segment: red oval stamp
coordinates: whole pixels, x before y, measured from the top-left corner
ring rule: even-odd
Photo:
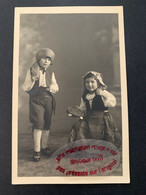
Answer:
[[[118,149],[116,146],[109,142],[101,140],[87,139],[85,140],[79,140],[65,145],[59,149],[60,150],[55,151],[49,160],[49,166],[51,170],[51,175],[58,176],[104,176],[108,175],[115,170],[116,170],[119,165],[120,161],[120,154]]]

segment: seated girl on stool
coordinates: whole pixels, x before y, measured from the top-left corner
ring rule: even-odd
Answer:
[[[81,98],[81,102],[79,107],[76,107],[85,114],[84,115],[78,122],[73,125],[69,138],[69,142],[74,141],[77,139],[91,139],[104,140],[115,143],[119,148],[121,139],[120,140],[120,135],[112,117],[108,110],[109,107],[114,107],[116,104],[116,100],[114,96],[106,90],[107,87],[103,82],[101,73],[100,73],[93,71],[89,71],[83,76],[84,86],[84,90],[83,94]],[[72,116],[72,114],[68,111],[69,116]],[[72,113],[76,111],[75,107],[75,110],[72,110]]]

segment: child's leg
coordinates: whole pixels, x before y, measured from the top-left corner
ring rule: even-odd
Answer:
[[[51,154],[50,153],[50,150],[48,146],[48,142],[50,131],[51,120],[52,114],[52,98],[51,96],[47,96],[46,98],[45,96],[45,104],[44,108],[45,106],[44,120],[45,124],[44,122],[44,130],[42,132],[42,154],[47,155]]]
[[[42,130],[36,129],[34,129],[34,137],[33,135],[34,139],[34,150],[33,159],[36,163],[37,162],[40,160],[40,152],[41,146],[40,148],[41,142]]]
[[[41,142],[42,132],[42,130],[36,129],[35,129],[34,130],[34,151],[36,152],[40,152],[41,147],[40,149]]]
[[[50,130],[43,130],[42,133],[42,154],[48,156],[46,155],[50,155],[50,150],[48,144],[49,137],[50,131]]]
[[[44,149],[48,147],[48,142],[49,138],[50,130],[43,130],[42,133],[42,149]]]
[[[52,105],[52,97],[50,96],[46,97],[45,98],[45,105],[44,120],[45,123],[44,124],[44,129],[49,130],[50,130],[51,123],[52,113],[52,108],[53,110]]]
[[[36,162],[40,160],[41,141],[42,134],[42,130],[44,127],[44,112],[43,99],[41,99],[37,97],[33,97],[31,98],[30,99],[30,120],[33,124],[34,132],[33,131],[34,137],[33,135],[34,139],[34,149],[33,160]]]

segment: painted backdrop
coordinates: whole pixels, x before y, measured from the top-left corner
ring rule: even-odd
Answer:
[[[60,90],[55,96],[57,103],[56,115],[53,116],[52,125],[52,130],[60,131],[63,130],[69,130],[72,124],[76,119],[69,118],[66,114],[66,109],[68,105],[79,105],[82,92],[82,77],[87,71],[92,70],[103,73],[104,81],[109,87],[107,88],[116,95],[118,102],[117,107],[111,110],[115,118],[118,127],[121,129],[120,88],[120,74],[119,51],[119,47],[118,16],[115,14],[28,14],[22,14],[20,20],[20,40],[19,63],[19,134],[31,133],[28,112],[28,103],[29,97],[27,93],[23,91],[22,86],[26,72],[35,61],[35,55],[38,50],[45,47],[49,47],[55,52],[56,56],[53,66],[57,82],[58,82]]]

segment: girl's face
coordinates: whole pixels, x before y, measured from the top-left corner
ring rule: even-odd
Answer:
[[[93,78],[95,77],[89,77],[91,78],[86,78],[85,81],[85,86],[88,91],[92,92],[98,88],[98,86],[97,81]]]
[[[47,57],[43,57],[45,58],[41,58],[39,62],[39,64],[43,69],[47,69],[51,64],[51,58]]]

